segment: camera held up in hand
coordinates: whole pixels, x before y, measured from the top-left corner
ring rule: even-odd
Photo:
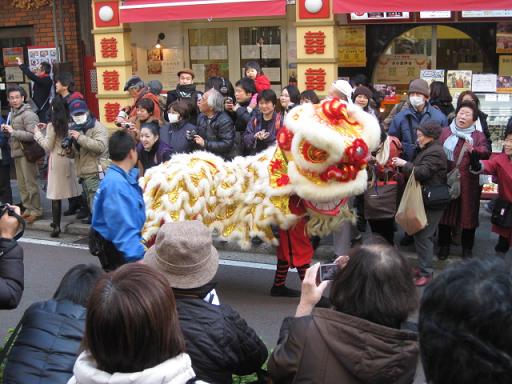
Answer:
[[[193,129],[191,130],[186,130],[185,135],[187,140],[192,141],[194,140],[194,136],[198,135],[197,134],[197,131]]]

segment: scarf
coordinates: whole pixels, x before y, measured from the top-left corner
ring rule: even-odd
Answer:
[[[178,84],[176,89],[179,95],[180,99],[183,98],[192,98],[193,93],[197,90],[195,84],[191,84],[183,85]]]
[[[475,132],[476,128],[474,124],[470,127],[465,129],[461,129],[457,127],[454,119],[450,125],[451,134],[444,143],[443,148],[446,154],[449,161],[454,161],[454,154],[455,148],[459,140],[462,139],[472,145],[473,144],[473,140],[471,136],[472,133]]]

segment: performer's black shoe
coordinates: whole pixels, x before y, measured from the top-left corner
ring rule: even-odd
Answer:
[[[276,297],[300,297],[300,291],[288,288],[285,286],[276,286],[274,285],[271,289],[270,294],[271,296]]]

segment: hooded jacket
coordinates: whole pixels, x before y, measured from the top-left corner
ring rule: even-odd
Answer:
[[[109,373],[98,369],[94,360],[89,353],[83,352],[78,358],[73,370],[74,375],[68,382],[68,384],[164,384],[185,384],[193,379],[195,375],[191,365],[190,357],[185,352],[173,358],[167,360],[154,367],[139,372],[125,373]],[[196,383],[201,383],[197,380]]]
[[[318,308],[309,316],[285,319],[281,328],[278,345],[271,356],[268,363],[269,372],[274,384],[287,383],[346,384],[404,384],[413,382],[418,358],[418,342],[416,333],[387,327],[330,309]]]
[[[25,313],[22,322],[22,327],[9,354],[4,372],[4,383],[18,384],[26,383],[49,384],[65,384],[71,377],[74,364],[78,356],[85,325],[86,309],[82,306],[67,300],[58,300],[51,300],[32,304]]]

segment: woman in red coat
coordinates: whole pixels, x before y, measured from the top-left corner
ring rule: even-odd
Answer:
[[[512,123],[505,132],[504,149],[503,153],[495,155],[489,160],[479,161],[478,156],[473,153],[471,155],[471,170],[477,173],[483,173],[492,175],[497,177],[499,186],[498,190],[499,198],[512,204]],[[500,236],[498,242],[495,248],[496,253],[503,255],[508,252],[512,241],[512,228],[504,228],[493,224],[492,231]]]
[[[447,259],[450,251],[451,235],[452,228],[459,227],[462,231],[461,243],[463,257],[471,257],[474,243],[476,229],[479,224],[478,220],[481,192],[482,188],[479,183],[479,176],[470,172],[470,155],[473,151],[479,159],[488,159],[490,155],[485,135],[476,129],[475,123],[478,118],[478,110],[475,104],[471,102],[463,102],[456,108],[456,116],[450,125],[443,130],[440,139],[448,159],[448,170],[451,171],[455,167],[460,154],[464,147],[464,153],[459,166],[461,191],[460,197],[451,201],[442,218],[438,229],[439,245],[438,259]]]

